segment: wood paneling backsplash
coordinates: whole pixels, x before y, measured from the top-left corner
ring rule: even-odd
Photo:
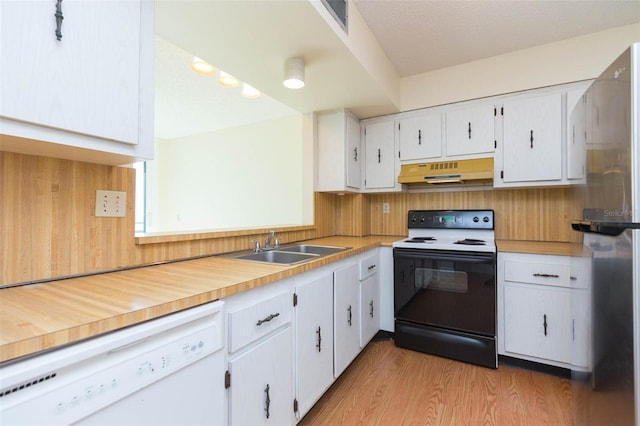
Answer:
[[[0,284],[34,281],[115,269],[162,261],[248,249],[251,240],[264,237],[262,229],[254,234],[237,236],[231,235],[199,240],[137,245],[134,238],[134,195],[135,169],[117,167],[4,152],[0,152]],[[578,189],[560,188],[428,193],[358,194],[340,195],[316,192],[314,200],[316,228],[278,232],[283,241],[290,242],[335,235],[406,235],[406,213],[408,209],[489,208],[496,210],[496,237],[503,239],[580,242],[580,235],[569,230],[569,221],[582,217],[582,197]],[[127,216],[123,218],[98,218],[94,216],[96,189],[127,191]],[[390,203],[390,214],[382,214],[382,202]]]
[[[266,230],[256,230],[256,234],[234,235],[190,241],[137,245],[134,238],[135,169],[109,166],[0,151],[0,285],[33,281],[110,270],[162,261],[235,251],[251,248],[251,240],[262,239],[266,236]],[[277,233],[285,242],[336,235],[335,204],[336,195],[317,193],[314,200],[316,228]],[[127,212],[125,218],[95,218],[95,193],[97,189],[127,191]]]
[[[414,209],[493,209],[495,213],[495,233],[497,239],[541,241],[582,242],[580,233],[571,230],[570,221],[582,218],[583,200],[582,191],[577,188],[528,188],[526,189],[507,189],[480,191],[465,191],[426,193],[369,194],[371,234],[392,235],[406,235],[407,223],[407,211]],[[390,203],[390,214],[384,214],[381,207],[384,202]]]

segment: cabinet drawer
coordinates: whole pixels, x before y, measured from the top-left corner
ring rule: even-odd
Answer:
[[[371,255],[360,261],[359,266],[359,280],[363,280],[377,273],[379,266],[379,259],[377,255]]]
[[[239,349],[291,321],[292,301],[292,297],[290,293],[283,293],[276,296],[229,313],[228,317],[229,327],[229,337],[228,342],[229,348],[229,352],[234,352]]]
[[[504,280],[510,282],[516,282],[574,288],[585,288],[588,283],[588,266],[581,262],[573,262],[569,263],[569,258],[563,263],[512,260],[505,260],[504,267]]]

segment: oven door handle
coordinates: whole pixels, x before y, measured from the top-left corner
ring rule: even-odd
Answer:
[[[451,261],[462,261],[470,263],[486,263],[495,262],[496,258],[496,254],[487,252],[466,252],[443,250],[408,249],[399,249],[395,248],[393,254],[394,258],[417,259],[425,259]]]

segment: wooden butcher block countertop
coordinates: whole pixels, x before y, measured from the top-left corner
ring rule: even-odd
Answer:
[[[383,245],[388,245],[402,237],[371,236],[367,237],[334,237],[311,240],[304,243],[349,247],[353,248],[309,262],[290,266],[236,260],[224,255],[207,257],[120,271],[9,288],[0,290],[0,362],[6,361],[81,340],[228,296],[286,278],[368,250]]]

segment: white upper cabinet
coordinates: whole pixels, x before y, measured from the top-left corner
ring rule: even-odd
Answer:
[[[497,147],[494,160],[495,167],[494,180],[494,187],[524,187],[581,184],[585,179],[586,145],[585,135],[586,109],[583,95],[590,82],[580,82],[507,96],[502,99],[502,107],[497,108],[496,133]]]
[[[556,93],[548,95],[504,102],[503,123],[504,138],[503,143],[504,161],[503,166],[505,182],[549,181],[562,179],[562,94]]]
[[[492,103],[485,103],[471,107],[457,109],[446,112],[446,156],[460,156],[465,155],[490,153],[494,151],[495,138],[494,137],[494,107]]]
[[[359,120],[347,111],[336,111],[327,113],[320,113],[317,117],[317,160],[318,172],[316,184],[316,191],[333,192],[351,191],[356,193],[361,187],[361,168],[364,158],[361,147]]]
[[[442,115],[439,113],[424,113],[418,116],[403,118],[399,120],[400,161],[435,158],[439,158],[442,154]]]
[[[0,20],[2,31],[0,42],[0,132],[3,136],[3,143],[12,144],[12,150],[32,153],[29,139],[56,144],[58,149],[54,156],[76,159],[85,159],[73,148],[112,153],[126,157],[153,157],[153,2],[146,0],[141,1],[67,0],[60,3],[62,16],[59,41],[56,35],[56,1],[21,0],[0,3]],[[94,154],[92,160],[99,162],[101,156]]]
[[[586,121],[586,99],[587,95],[585,93],[579,100],[572,112],[570,112],[568,127],[567,156],[567,178],[571,180],[580,179],[585,179],[586,175],[586,140],[587,136]]]
[[[365,190],[381,190],[391,192],[401,188],[397,181],[398,170],[395,134],[396,122],[391,119],[388,120],[371,122],[364,125],[365,150]]]

